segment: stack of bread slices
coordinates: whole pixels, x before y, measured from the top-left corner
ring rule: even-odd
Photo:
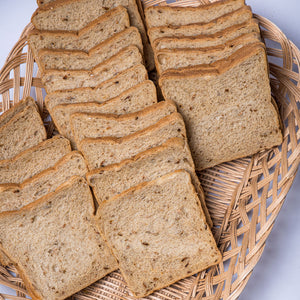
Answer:
[[[15,264],[32,298],[54,300],[66,298],[115,270],[120,269],[130,289],[139,297],[145,296],[180,279],[198,272],[218,263],[222,259],[210,230],[212,224],[188,144],[185,124],[173,100],[157,102],[156,88],[148,78],[147,70],[144,64],[151,70],[151,49],[147,43],[145,31],[135,0],[59,0],[53,1],[39,0],[39,7],[31,19],[35,27],[28,37],[30,47],[38,65],[47,94],[45,104],[60,134],[48,139],[34,100],[30,98],[24,99],[0,117],[0,260],[3,265]]]
[[[153,48],[157,72],[159,76],[159,85],[165,100],[173,100],[176,104],[185,121],[189,143],[197,171],[214,166],[223,162],[246,156],[280,144],[282,139],[279,116],[271,96],[265,47],[260,39],[259,28],[252,16],[251,8],[245,5],[244,0],[225,0],[198,7],[170,7],[162,6],[150,7],[145,10],[146,23],[151,44]]]

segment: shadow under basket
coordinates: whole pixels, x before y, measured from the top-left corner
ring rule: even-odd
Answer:
[[[296,46],[271,22],[260,16],[254,15],[260,25],[263,38],[267,46],[272,94],[278,105],[281,118],[283,122],[283,142],[280,146],[267,151],[261,152],[253,156],[222,164],[198,174],[203,186],[206,196],[207,205],[214,223],[213,232],[219,248],[223,255],[223,261],[218,265],[203,272],[179,281],[168,287],[155,292],[146,299],[235,299],[241,294],[262,254],[268,237],[294,179],[298,168],[300,158],[299,131],[300,118],[299,109],[300,91],[299,87],[300,81],[299,69],[300,53]],[[45,95],[40,78],[40,73],[35,63],[31,52],[27,45],[27,34],[33,27],[30,23],[25,29],[16,45],[10,53],[5,64],[0,73],[0,112],[7,110],[21,99],[30,95],[36,99],[46,125],[49,138],[53,135],[54,127],[44,106],[43,100]],[[134,299],[119,271],[116,271],[76,294],[70,298],[79,300],[98,299]],[[5,268],[0,265],[0,284],[7,287],[7,294],[0,294],[0,299],[26,299],[27,292],[14,266]],[[208,1],[193,1],[187,0],[175,2],[177,6],[194,6]],[[144,6],[159,4],[166,5],[164,1],[157,1],[149,0],[144,2]]]

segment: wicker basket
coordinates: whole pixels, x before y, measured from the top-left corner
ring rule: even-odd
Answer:
[[[266,42],[269,61],[272,92],[278,104],[284,127],[284,140],[281,146],[250,157],[226,163],[204,171],[199,174],[206,195],[207,203],[214,225],[213,231],[219,247],[223,254],[223,261],[217,267],[180,281],[147,297],[149,299],[235,299],[240,295],[248,280],[264,249],[266,240],[294,179],[300,160],[299,130],[300,118],[298,107],[300,96],[299,86],[300,82],[299,67],[300,53],[296,47],[274,24],[262,17],[255,15],[261,26],[263,38]],[[49,138],[53,132],[53,124],[47,120],[48,114],[43,105],[43,99],[44,93],[38,71],[26,41],[27,34],[33,27],[29,24],[25,29],[18,42],[10,53],[4,66],[0,73],[0,92],[2,99],[0,106],[0,112],[8,109],[22,98],[31,95],[37,100],[47,127]],[[78,300],[99,299],[134,299],[119,272],[115,272],[71,297]],[[11,288],[16,291],[17,296],[0,294],[0,299],[25,299],[27,294],[22,282],[14,268],[5,268],[0,266],[0,284]],[[179,3],[183,6],[194,6],[208,1],[186,0]],[[155,0],[145,0],[143,5],[166,4],[165,1]]]

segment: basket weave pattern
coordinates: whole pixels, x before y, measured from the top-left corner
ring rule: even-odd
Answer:
[[[219,247],[223,255],[223,261],[217,266],[206,271],[182,280],[147,297],[149,299],[235,299],[240,295],[248,280],[264,249],[265,242],[271,231],[275,220],[281,208],[297,172],[300,158],[299,132],[300,116],[299,111],[300,91],[299,87],[300,83],[299,67],[300,63],[300,53],[296,46],[272,23],[263,17],[255,15],[262,29],[262,35],[266,42],[269,61],[270,77],[273,96],[277,102],[283,123],[284,140],[281,146],[262,152],[251,157],[237,160],[214,167],[198,174],[206,194],[207,203],[214,224],[213,231]],[[31,94],[37,101],[46,124],[49,138],[53,133],[54,126],[48,119],[48,114],[44,107],[43,100],[44,95],[41,80],[31,52],[27,45],[26,36],[33,26],[29,24],[25,29],[17,43],[9,55],[5,64],[0,73],[0,111],[7,110],[21,99]],[[79,300],[100,299],[134,299],[119,271],[110,274],[101,280],[71,297]],[[16,296],[0,294],[0,299],[25,299],[27,293],[14,267],[5,268],[0,265],[0,283],[16,291]],[[185,0],[180,2],[181,6],[195,6],[208,1]],[[144,0],[144,6],[157,4],[165,6],[166,1],[154,0]],[[25,71],[25,77],[21,76]]]

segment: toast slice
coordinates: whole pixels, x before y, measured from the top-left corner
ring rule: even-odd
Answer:
[[[155,52],[155,57],[156,67],[159,74],[170,69],[177,69],[194,66],[205,64],[210,64],[218,60],[227,58],[239,49],[247,45],[260,42],[259,41],[257,33],[250,33],[241,36],[233,40],[231,40],[221,45],[210,47],[191,49],[165,49]]]
[[[167,286],[179,280],[194,274],[219,263],[222,258],[209,227],[208,227],[189,173],[181,170],[170,173],[150,182],[142,183],[101,204],[97,213],[97,223],[101,232],[105,238],[119,262],[119,266],[127,284],[136,297],[144,297],[159,289]]]
[[[130,26],[128,14],[125,8],[121,7],[114,8],[88,24],[87,26],[80,30],[76,29],[73,31],[57,31],[41,30],[35,29],[28,34],[28,42],[34,57],[38,62],[38,52],[42,49],[56,49],[75,50],[79,50],[87,52],[100,43],[104,43],[106,40],[111,39],[119,33],[120,33]]]
[[[153,180],[159,177],[174,171],[182,169],[190,173],[192,181],[198,196],[208,224],[212,227],[212,223],[205,201],[204,193],[195,171],[193,160],[186,140],[179,138],[171,138],[161,145],[145,151],[136,155],[135,157],[125,160],[120,163],[111,165],[91,171],[86,175],[89,185],[93,188],[94,194],[99,204],[103,201],[107,200],[143,182]]]
[[[148,29],[153,27],[168,26],[178,26],[187,25],[193,23],[207,23],[212,21],[226,14],[230,13],[239,9],[245,6],[245,0],[224,0],[198,6],[196,7],[183,7],[161,6],[150,6],[145,9],[145,16],[146,24]]]
[[[112,78],[108,80],[103,82],[95,87],[89,87],[73,89],[71,90],[57,91],[46,95],[45,100],[45,104],[49,112],[52,113],[52,109],[56,106],[62,104],[69,104],[91,102],[95,102],[102,103],[110,99],[120,96],[134,86],[139,84],[148,79],[147,71],[142,63],[137,65],[118,74]]]
[[[64,104],[56,106],[52,111],[51,116],[59,132],[70,140],[73,148],[76,148],[76,144],[71,129],[70,116],[76,113],[89,113],[114,114],[121,115],[136,112],[142,110],[147,107],[157,103],[156,90],[154,84],[150,81],[144,81],[144,82],[124,92],[119,96],[104,102],[105,103],[84,103]]]
[[[135,0],[110,0],[103,2],[103,0],[59,0],[52,3],[49,3],[38,8],[32,17],[31,21],[37,29],[44,30],[76,30],[84,28],[88,23],[102,15],[104,15],[107,11],[121,5],[127,9],[129,16],[131,25],[136,27],[139,31],[142,37],[145,51],[146,63],[150,71],[154,68],[153,54],[149,44],[145,28],[143,21],[141,17]]]
[[[88,138],[115,137],[118,138],[127,136],[155,124],[156,123],[163,118],[177,111],[176,105],[170,101],[162,101],[137,112],[123,115],[103,114],[98,114],[78,113],[71,115],[71,129],[77,145],[84,139]]]
[[[177,105],[185,120],[192,154],[197,171],[223,162],[253,154],[263,149],[270,148],[281,143],[282,139],[278,114],[272,103],[266,54],[264,45],[260,43],[246,46],[237,51],[227,59],[218,61],[209,66],[195,67],[165,73],[160,79],[160,85],[165,99],[173,100]],[[220,139],[220,135],[227,138]],[[235,146],[238,141],[239,145]]]
[[[10,113],[6,113],[4,117],[2,122],[6,122],[3,120],[5,119],[9,120],[0,128],[0,160],[6,160],[12,158],[21,152],[27,149],[36,145],[46,139],[47,137],[46,131],[36,105],[30,105],[28,106],[24,106],[24,109],[20,110],[18,113],[14,114],[14,112]],[[14,107],[10,109],[14,111]]]
[[[179,113],[173,113],[157,122],[157,123],[131,135],[120,138],[114,138],[108,137],[92,139],[94,138],[83,139],[79,144],[79,148],[83,154],[87,161],[89,169],[91,170],[112,164],[119,163],[125,159],[129,159],[135,156],[139,153],[159,145],[174,137],[186,138],[186,131],[184,121]]]
[[[94,206],[93,199],[89,186],[82,177],[77,176],[71,178],[68,182],[62,185],[55,191],[24,207],[18,211],[0,213],[0,248],[14,263],[30,295],[35,299],[42,299],[55,300],[64,299],[93,283],[112,271],[118,268],[117,263],[93,223]]]
[[[230,27],[212,34],[204,34],[196,36],[184,37],[170,37],[160,38],[156,39],[153,43],[153,48],[157,51],[165,49],[186,49],[203,48],[217,46],[221,45],[227,42],[245,34],[253,33],[257,33],[257,38],[260,39],[260,30],[257,21],[252,19],[244,23],[235,25]]]
[[[12,159],[4,160],[0,161],[0,184],[11,183],[20,183],[32,177],[46,169],[54,166],[60,159],[71,151],[71,148],[69,140],[59,135],[44,141],[35,146],[24,151],[19,154]]]
[[[252,19],[252,12],[250,6],[246,6],[237,10],[222,16],[208,23],[194,24],[179,26],[168,26],[154,27],[149,29],[148,32],[151,44],[158,38],[169,37],[190,37],[202,35],[209,35],[225,29],[235,25],[244,23]]]
[[[60,90],[65,90],[83,87],[94,87],[107,80],[112,78],[117,74],[138,64],[143,64],[143,58],[137,47],[133,46],[129,46],[110,58],[104,62],[96,66],[90,71],[86,70],[75,70],[71,71],[55,70],[47,70],[42,76],[42,81],[47,93],[49,93]]]
[[[136,46],[143,54],[143,44],[138,30],[134,27],[131,27],[114,36],[109,40],[97,45],[88,52],[77,50],[65,50],[41,49],[38,53],[38,62],[39,66],[42,71],[54,69],[61,70],[89,70],[113,56],[123,49],[131,45]]]

